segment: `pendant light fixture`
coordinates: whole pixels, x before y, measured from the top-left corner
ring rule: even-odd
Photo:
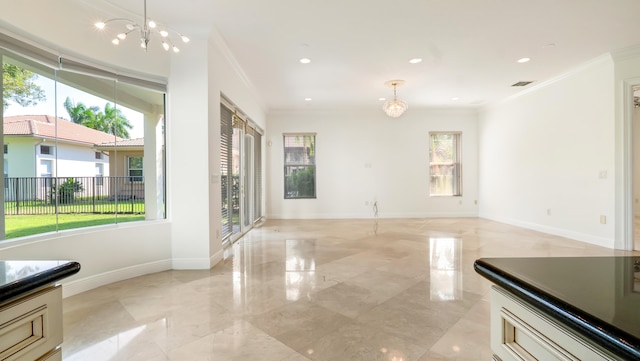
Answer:
[[[383,110],[389,117],[396,118],[400,116],[407,110],[408,106],[407,102],[402,100],[398,100],[396,91],[397,87],[404,84],[404,80],[392,80],[385,82],[385,85],[393,88],[393,100],[387,100],[383,105]]]
[[[123,18],[114,18],[103,21],[95,22],[95,27],[101,30],[105,29],[110,22],[120,22],[124,23],[124,28],[122,32],[118,33],[112,41],[113,45],[119,45],[121,41],[125,40],[131,32],[139,32],[140,36],[140,45],[146,52],[152,36],[156,36],[160,39],[163,49],[167,51],[171,50],[175,53],[180,51],[173,41],[171,36],[178,36],[183,43],[187,43],[191,40],[186,36],[176,31],[165,26],[160,25],[147,17],[147,11],[146,0],[143,0],[143,25],[129,19]]]

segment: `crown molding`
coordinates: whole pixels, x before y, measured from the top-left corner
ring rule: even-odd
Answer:
[[[612,57],[614,61],[620,61],[640,57],[640,44],[629,47],[612,51],[611,53],[611,57]]]
[[[226,42],[220,34],[218,30],[214,28],[211,32],[210,38],[215,46],[218,48],[228,63],[229,63],[244,85],[254,97],[265,114],[266,114],[266,107],[260,94],[235,57],[229,48]]]

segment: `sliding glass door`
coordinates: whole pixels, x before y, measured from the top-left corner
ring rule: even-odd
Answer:
[[[262,218],[261,205],[262,201],[261,182],[261,150],[257,147],[261,146],[261,135],[255,127],[228,106],[221,104],[221,147],[220,152],[221,178],[222,234],[223,243],[236,240],[249,230],[258,219]]]

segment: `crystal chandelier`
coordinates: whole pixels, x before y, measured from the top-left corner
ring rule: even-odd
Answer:
[[[126,39],[131,32],[139,32],[140,36],[140,46],[146,51],[152,36],[157,36],[160,38],[162,47],[167,51],[171,50],[176,53],[180,51],[171,38],[172,34],[180,38],[182,42],[187,43],[191,40],[186,36],[165,26],[163,26],[148,18],[147,17],[147,11],[146,0],[144,0],[143,21],[143,26],[132,20],[124,18],[114,18],[103,21],[95,22],[95,27],[101,30],[105,29],[107,25],[112,22],[121,22],[125,23],[123,31],[117,34],[112,41],[113,45],[118,45],[122,41]]]
[[[384,84],[390,87],[393,87],[393,93],[394,95],[393,100],[387,100],[383,105],[383,109],[388,116],[391,117],[396,118],[400,116],[407,110],[408,106],[407,102],[397,99],[396,88],[404,84],[404,80],[390,80]]]

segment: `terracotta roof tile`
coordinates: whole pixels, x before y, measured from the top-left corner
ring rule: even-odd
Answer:
[[[21,115],[17,116],[10,116],[4,117],[4,135],[28,135],[49,138],[56,138],[69,141],[91,144],[96,144],[110,142],[114,142],[114,137],[113,135],[86,127],[61,118],[57,118],[47,115]],[[122,141],[122,138],[115,137],[116,141]]]

